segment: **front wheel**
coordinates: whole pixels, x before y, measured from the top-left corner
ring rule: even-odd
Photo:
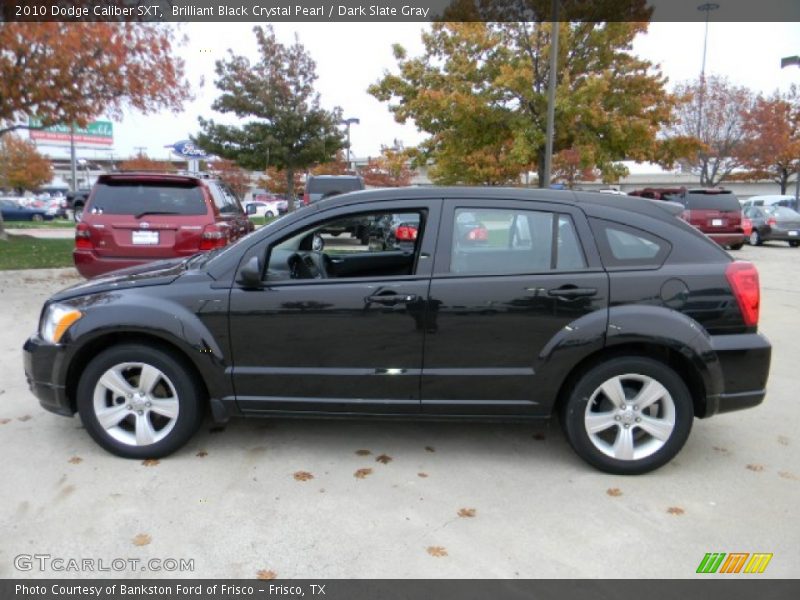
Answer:
[[[39,214],[35,214],[30,218],[35,222],[42,222],[44,219],[43,215]]]
[[[83,423],[89,433],[98,444],[111,453],[128,458],[159,458],[172,453],[185,444],[201,424],[203,413],[202,392],[187,368],[172,355],[151,347],[135,344],[127,344],[110,348],[93,359],[81,375],[77,391],[77,407]]]
[[[693,406],[690,394],[684,382],[671,368],[660,362],[648,358],[620,357],[597,365],[584,374],[574,386],[562,409],[562,421],[569,443],[580,457],[600,470],[616,474],[639,474],[651,471],[669,462],[683,446],[691,429],[693,417]]]
[[[751,233],[749,239],[750,245],[755,246],[760,246],[763,242],[760,235],[757,230],[754,229]]]

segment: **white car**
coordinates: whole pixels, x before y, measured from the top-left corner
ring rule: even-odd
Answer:
[[[262,216],[267,218],[271,218],[277,216],[286,212],[287,204],[285,200],[274,199],[276,200],[261,201],[261,200],[247,202],[245,205],[246,214],[251,217],[254,216]]]

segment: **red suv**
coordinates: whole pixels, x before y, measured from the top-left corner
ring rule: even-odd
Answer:
[[[718,188],[707,188],[689,189],[681,187],[677,188],[647,188],[630,192],[630,195],[677,202],[684,206],[682,218],[708,236],[721,246],[736,250],[742,247],[746,238],[743,228],[743,219],[741,206],[736,196],[729,190]]]
[[[253,230],[254,226],[247,217],[238,198],[224,183],[195,176],[146,173],[115,173],[100,176],[92,190],[80,222],[76,228],[76,245],[73,255],[76,267],[83,276],[89,278],[115,270],[165,258],[187,257],[200,252],[224,246]]]

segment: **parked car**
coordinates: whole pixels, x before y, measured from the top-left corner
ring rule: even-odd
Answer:
[[[43,208],[38,208],[21,205],[17,199],[13,198],[4,198],[0,200],[0,210],[2,214],[3,221],[40,221],[51,220],[55,217],[52,213],[48,213],[47,209]]]
[[[306,180],[305,191],[303,197],[303,203],[306,205],[312,204],[324,198],[349,192],[365,189],[363,178],[353,175],[309,175]]]
[[[287,213],[287,202],[277,199],[273,199],[271,200],[255,200],[245,203],[245,211],[248,216],[255,216],[271,218]]]
[[[90,188],[83,188],[75,191],[68,192],[66,195],[67,208],[73,212],[73,217],[76,222],[80,221],[82,217],[84,208],[88,200],[91,190]]]
[[[741,222],[742,210],[737,198],[731,191],[720,188],[705,188],[689,189],[681,188],[647,188],[630,192],[631,195],[680,203],[684,207],[683,218],[711,238],[721,246],[734,250],[740,249],[746,240]]]
[[[386,213],[374,219],[368,224],[369,230],[369,245],[371,250],[383,250],[398,249],[413,251],[418,238],[420,223],[418,213]]]
[[[758,196],[753,196],[742,202],[742,208],[745,209],[755,206],[759,207],[782,206],[797,210],[795,197],[790,195],[760,195]]]
[[[783,206],[774,205],[767,207],[751,206],[745,210],[745,216],[752,221],[752,230],[749,236],[749,243],[754,246],[759,246],[765,241],[786,241],[792,247],[800,247],[800,213]]]
[[[167,258],[190,256],[200,252],[223,247],[254,230],[254,225],[246,216],[239,200],[226,185],[218,181],[195,176],[151,173],[121,173],[100,175],[91,193],[80,221],[76,227],[76,245],[73,254],[76,267],[83,276],[89,278],[115,270]]]
[[[28,385],[46,409],[69,417],[78,411],[87,431],[104,449],[127,458],[157,458],[178,450],[194,434],[207,410],[219,424],[237,416],[349,416],[537,420],[559,415],[568,440],[579,456],[599,469],[620,474],[644,473],[664,464],[677,454],[688,437],[694,419],[755,406],[764,400],[771,353],[770,343],[758,332],[760,290],[755,265],[737,260],[677,217],[682,209],[670,203],[583,192],[489,188],[407,188],[368,191],[319,201],[316,210],[297,211],[216,252],[140,266],[60,291],[45,302],[38,329],[24,345],[24,364]],[[420,225],[414,251],[387,249],[341,252],[323,247],[320,232],[341,219],[373,219],[386,214],[415,215]],[[468,243],[458,233],[459,216],[468,211],[491,231],[487,246]],[[92,209],[104,207],[99,188],[89,202]]]

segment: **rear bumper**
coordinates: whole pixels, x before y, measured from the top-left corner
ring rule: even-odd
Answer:
[[[720,413],[729,412],[757,406],[764,400],[771,359],[771,344],[761,333],[711,336],[711,345],[717,357],[722,374],[722,393],[707,398],[705,413],[699,416],[707,417]]]
[[[131,267],[136,267],[159,261],[180,258],[185,258],[197,253],[197,250],[183,254],[161,257],[156,257],[140,259],[130,258],[121,258],[101,257],[91,250],[77,248],[73,250],[73,257],[76,268],[83,277],[88,279],[114,271]]]
[[[743,231],[736,233],[707,233],[705,234],[722,247],[734,246],[744,244],[746,238]]]
[[[63,347],[47,343],[36,334],[26,341],[23,347],[23,360],[26,379],[30,390],[38,399],[42,407],[51,412],[65,416],[72,416],[74,413],[66,393],[66,386],[65,351]]]

